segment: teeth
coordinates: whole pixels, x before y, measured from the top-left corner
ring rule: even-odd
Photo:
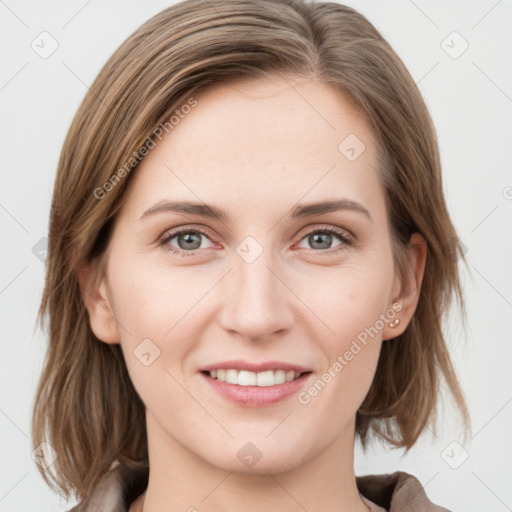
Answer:
[[[258,386],[265,387],[292,381],[299,377],[302,374],[291,370],[289,371],[281,370],[258,372],[259,373],[243,370],[239,371],[235,369],[218,369],[209,372],[210,377],[215,378],[220,381],[221,381],[242,386]]]

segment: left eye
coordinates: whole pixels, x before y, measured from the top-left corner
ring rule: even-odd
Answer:
[[[337,247],[343,244],[346,245],[350,245],[352,242],[348,235],[342,232],[332,228],[324,228],[322,229],[317,229],[308,233],[301,241],[305,240],[314,248],[324,250],[332,248],[331,244],[333,240],[333,236],[338,238],[340,243],[333,247]]]

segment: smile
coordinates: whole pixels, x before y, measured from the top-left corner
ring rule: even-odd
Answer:
[[[268,371],[258,373],[241,370],[212,370],[198,373],[214,392],[224,398],[241,406],[250,407],[259,407],[272,405],[297,393],[302,389],[313,374],[309,372],[298,374],[294,371],[284,372],[284,370]],[[236,383],[221,379],[230,379]],[[255,379],[257,383],[252,385]]]
[[[305,372],[298,372],[291,370],[287,371],[282,369],[259,372],[255,372],[244,370],[226,369],[213,370],[208,372],[211,378],[224,382],[241,386],[255,386],[266,387],[293,381]]]

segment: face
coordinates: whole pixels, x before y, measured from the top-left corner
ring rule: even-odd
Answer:
[[[351,438],[356,413],[371,385],[383,339],[399,335],[399,329],[390,329],[388,320],[401,315],[391,307],[400,290],[394,270],[384,191],[379,179],[375,139],[361,114],[341,95],[319,81],[289,77],[285,80],[249,80],[215,88],[194,96],[198,104],[152,149],[134,172],[107,251],[106,278],[99,288],[112,315],[101,318],[103,307],[90,316],[94,334],[107,343],[120,343],[134,385],[146,407],[149,438],[181,446],[202,460],[226,471],[250,471],[242,460],[244,453],[261,453],[261,458],[252,471],[275,471],[288,469],[314,457],[341,437]],[[201,371],[206,367],[226,367],[221,363],[234,360],[257,364],[271,362],[299,366],[308,373],[291,382],[251,388],[214,380]],[[339,201],[338,209],[304,208],[314,203]],[[201,208],[172,210],[170,203],[199,203]],[[262,384],[265,377],[283,379],[282,371],[255,377]],[[243,373],[249,384],[255,375]],[[225,217],[204,214],[221,211]]]

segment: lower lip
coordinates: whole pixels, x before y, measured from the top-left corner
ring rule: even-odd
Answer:
[[[225,398],[240,405],[248,407],[259,407],[274,404],[296,393],[301,389],[312,374],[313,373],[305,373],[296,379],[292,381],[270,386],[244,386],[223,382],[213,378],[207,374],[200,372],[201,377],[205,379],[212,389]]]

